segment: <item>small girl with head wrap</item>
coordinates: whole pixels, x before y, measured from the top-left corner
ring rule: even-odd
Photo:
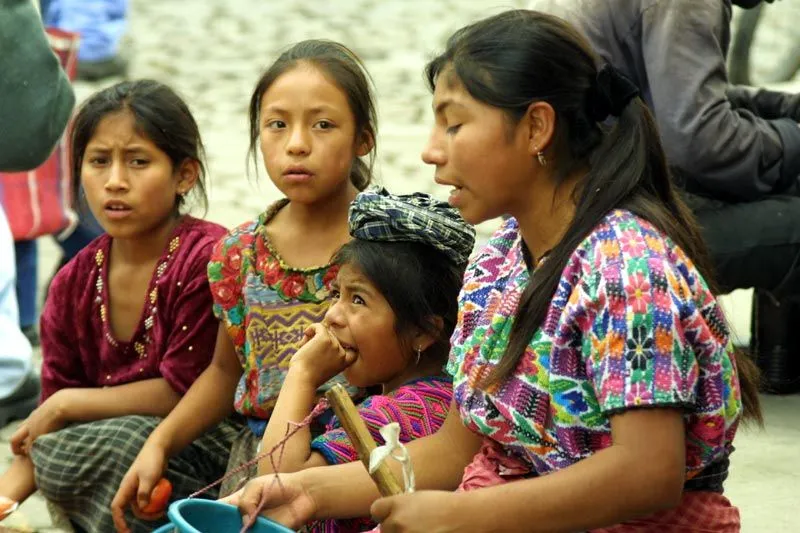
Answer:
[[[305,419],[316,404],[318,387],[342,371],[351,385],[361,388],[381,387],[379,393],[369,397],[359,405],[359,412],[376,441],[381,442],[379,428],[395,421],[400,425],[402,443],[437,432],[447,414],[452,397],[452,379],[442,371],[449,351],[449,339],[456,322],[458,295],[465,265],[474,244],[474,229],[463,221],[456,210],[423,194],[396,197],[383,190],[360,193],[349,210],[350,234],[355,238],[338,251],[333,262],[341,267],[332,285],[333,301],[322,322],[309,326],[303,346],[294,354],[260,448],[270,450],[285,438],[287,424]],[[315,440],[307,426],[287,440],[278,468],[282,472],[291,472],[313,467],[357,461],[357,453],[335,417]],[[361,531],[367,524],[365,519],[316,522],[311,531]],[[259,463],[259,474],[274,472],[268,458]]]

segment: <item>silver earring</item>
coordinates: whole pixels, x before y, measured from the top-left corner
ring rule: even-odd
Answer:
[[[418,367],[421,359],[421,351],[422,351],[421,347],[418,347],[416,350],[416,364]]]
[[[547,166],[547,162],[545,157],[542,151],[539,151],[537,155],[538,160],[539,164],[543,167]]]

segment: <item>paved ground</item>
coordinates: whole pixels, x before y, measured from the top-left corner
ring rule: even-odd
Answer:
[[[423,191],[443,195],[432,183],[432,172],[418,159],[431,120],[429,96],[421,78],[425,61],[452,31],[470,21],[490,15],[502,8],[525,6],[526,0],[325,0],[282,2],[235,0],[131,0],[131,35],[132,77],[151,77],[172,85],[186,98],[199,121],[208,151],[211,183],[209,218],[229,226],[253,216],[278,196],[263,172],[248,177],[246,164],[247,138],[246,108],[253,86],[261,71],[286,45],[309,37],[324,37],[344,42],[363,57],[375,81],[380,111],[377,176],[395,192]],[[767,430],[742,432],[728,488],[730,497],[742,508],[745,532],[787,532],[800,530],[794,509],[800,501],[800,451],[799,396],[788,398],[767,398]],[[765,15],[767,30],[756,38],[754,78],[765,79],[782,56],[773,51],[789,45],[793,27],[800,21],[800,6],[782,2]],[[18,531],[54,531],[41,499],[34,496],[23,506],[22,510],[2,525]],[[728,300],[742,337],[747,337],[747,294]],[[51,240],[43,240],[40,273],[44,281],[58,258]],[[0,430],[0,469],[10,460],[7,442],[14,426]],[[80,84],[76,88],[81,99],[101,86]],[[483,236],[493,225],[489,224],[480,229]]]

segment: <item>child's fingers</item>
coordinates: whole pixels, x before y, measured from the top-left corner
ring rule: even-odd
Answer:
[[[313,324],[309,326],[304,330],[303,339],[301,340],[300,347],[301,347],[308,343],[312,339],[316,336],[317,330],[313,327],[317,324]]]
[[[12,452],[16,455],[26,455],[25,449],[27,440],[29,435],[29,431],[26,425],[22,425],[11,437],[11,446]]]
[[[131,478],[130,474],[125,476],[111,504],[112,518],[116,529],[118,533],[130,533],[130,530],[125,520],[124,515],[125,510],[136,495],[137,482]]]

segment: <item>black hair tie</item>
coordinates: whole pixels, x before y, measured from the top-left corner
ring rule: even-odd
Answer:
[[[606,63],[601,67],[596,76],[595,83],[591,89],[590,106],[590,117],[597,122],[603,122],[609,115],[619,117],[631,100],[640,94],[638,87],[628,78],[617,70],[612,64]]]

